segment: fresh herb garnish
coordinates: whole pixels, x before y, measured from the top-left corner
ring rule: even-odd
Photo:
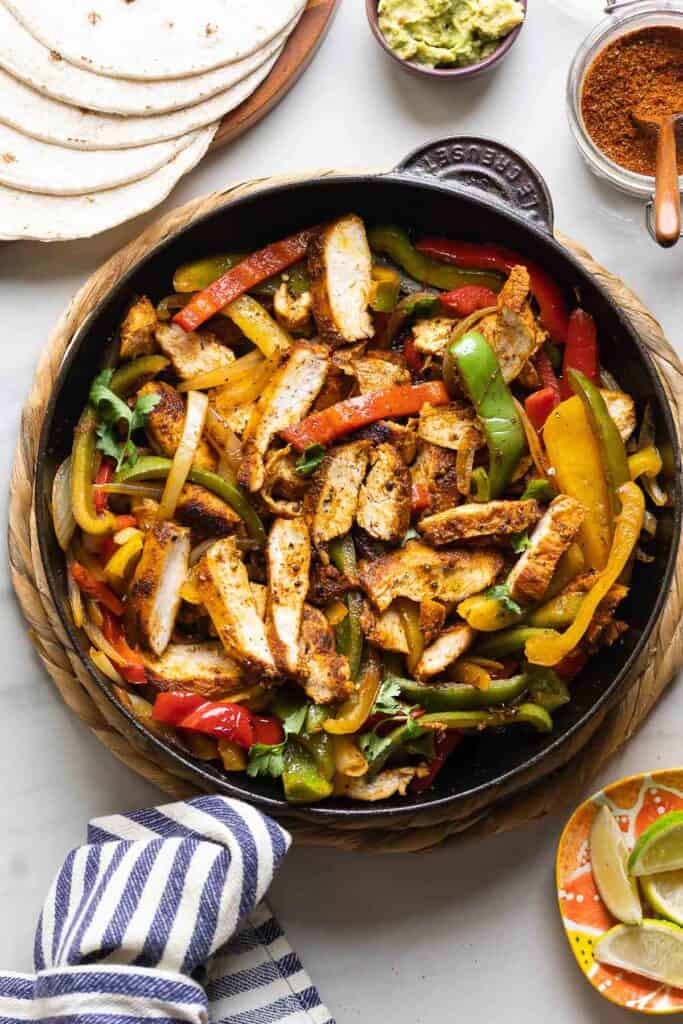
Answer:
[[[302,476],[307,476],[313,473],[325,458],[326,450],[322,444],[315,444],[306,448],[296,463],[295,472]]]
[[[92,383],[89,398],[97,410],[98,420],[96,429],[97,447],[100,451],[116,460],[116,470],[136,465],[138,455],[137,447],[132,439],[133,432],[144,426],[147,416],[161,399],[161,395],[151,394],[138,397],[133,408],[109,388],[113,373],[113,369],[106,369],[99,374]],[[124,423],[126,427],[125,439],[120,438],[119,423]]]
[[[531,542],[527,532],[525,531],[511,534],[509,539],[514,553],[521,554],[531,546]]]
[[[380,766],[391,751],[396,742],[394,734],[397,730],[394,730],[386,736],[380,737],[373,731],[360,735],[357,740],[357,746],[370,765],[375,766],[379,762]],[[417,720],[408,717],[400,722],[400,726],[402,733],[402,743],[422,735],[423,731]]]
[[[275,745],[253,744],[249,751],[246,773],[253,778],[259,776],[268,776],[279,779],[284,770],[284,753],[286,742],[284,741]]]
[[[499,602],[502,608],[511,613],[517,615],[523,615],[523,609],[512,597],[509,589],[506,584],[499,584],[486,591],[486,596]]]
[[[405,711],[403,706],[398,699],[401,693],[401,680],[397,677],[390,674],[385,677],[381,685],[371,711],[371,715],[378,713],[393,716]]]

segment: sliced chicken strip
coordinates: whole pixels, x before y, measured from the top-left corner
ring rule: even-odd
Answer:
[[[193,544],[211,538],[223,537],[241,529],[243,521],[240,516],[223,500],[205,488],[194,484],[186,484],[181,491],[175,515],[182,524],[191,528]]]
[[[600,389],[607,406],[609,414],[616,424],[623,442],[627,441],[634,431],[637,423],[634,398],[623,392]]]
[[[349,214],[328,225],[310,245],[308,259],[314,315],[321,338],[334,347],[374,336],[373,325],[368,309],[372,285],[372,259],[363,221],[357,215]]]
[[[369,441],[359,441],[336,447],[329,451],[314,476],[304,503],[305,513],[310,525],[312,538],[316,547],[320,547],[335,538],[345,535],[352,527],[358,506],[359,492],[367,468],[370,446]]]
[[[409,471],[395,448],[389,444],[382,444],[371,453],[371,467],[366,479],[359,492],[356,518],[358,525],[374,538],[392,543],[398,543],[404,536],[410,524],[411,508],[411,484]]]
[[[353,692],[354,686],[350,673],[348,660],[336,652],[334,633],[323,613],[307,604],[304,609],[299,645],[300,649],[299,672],[307,695],[317,704],[322,704],[344,700]]]
[[[484,503],[470,503],[446,510],[424,518],[417,524],[417,529],[429,543],[439,546],[463,540],[487,536],[507,535],[524,531],[535,525],[541,517],[541,508],[535,500],[496,500]]]
[[[150,354],[155,351],[155,329],[158,323],[156,311],[150,300],[146,297],[141,297],[128,310],[120,328],[120,359],[133,359],[143,355]]]
[[[269,534],[267,552],[268,576],[268,595],[266,633],[278,667],[284,674],[293,675],[297,672],[299,661],[299,637],[305,601],[309,583],[309,573],[311,558],[311,546],[308,528],[304,520],[279,518],[273,522]]]
[[[146,533],[142,553],[134,574],[129,593],[128,612],[133,630],[144,645],[157,655],[161,655],[170,641],[181,600],[180,592],[188,572],[190,545],[190,530],[171,522],[162,522],[154,525]]]
[[[418,428],[418,436],[422,440],[444,448],[457,451],[473,430],[478,431],[479,435],[479,446],[483,446],[484,440],[478,427],[474,408],[466,402],[453,402],[448,405],[437,407],[426,404],[421,411]]]
[[[444,631],[435,642],[425,649],[415,669],[415,674],[418,679],[426,679],[441,673],[463,655],[472,644],[477,633],[466,624],[459,623]]]
[[[228,656],[220,642],[208,642],[189,644],[170,644],[159,658],[143,655],[148,679],[151,685],[161,690],[175,690],[194,693],[212,700],[223,699],[245,687],[245,676],[239,664]]]
[[[173,458],[182,437],[186,412],[184,399],[180,393],[170,385],[160,381],[152,381],[142,386],[138,392],[139,395],[153,394],[160,396],[160,401],[151,411],[147,417],[146,430],[151,443],[162,455]],[[197,468],[215,470],[217,465],[216,457],[206,441],[202,437],[196,452],[194,464]]]
[[[162,352],[169,358],[178,376],[184,379],[190,379],[198,375],[226,367],[236,360],[234,353],[209,332],[186,332],[179,325],[162,323],[157,326],[155,333],[157,343]]]
[[[585,514],[583,505],[575,499],[566,495],[559,495],[552,502],[530,537],[530,544],[513,568],[507,579],[507,585],[514,599],[523,603],[541,601],[554,575],[559,560],[570,545],[582,525]]]

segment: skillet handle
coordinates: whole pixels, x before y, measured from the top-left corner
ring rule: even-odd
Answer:
[[[545,180],[535,167],[515,150],[496,140],[471,136],[455,136],[432,141],[411,152],[395,168],[394,173],[433,181],[496,202],[529,221],[536,227],[552,235],[554,220],[553,203]]]

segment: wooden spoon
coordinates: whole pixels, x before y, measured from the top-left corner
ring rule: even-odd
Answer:
[[[631,111],[631,118],[638,129],[644,134],[657,139],[656,164],[656,185],[654,211],[654,223],[656,239],[661,246],[669,248],[678,242],[681,232],[681,206],[679,186],[676,133],[683,125],[683,114],[668,115],[657,121],[645,116],[637,108]]]

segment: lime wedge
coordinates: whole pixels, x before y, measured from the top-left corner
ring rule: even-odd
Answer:
[[[603,805],[598,810],[593,820],[590,835],[590,853],[592,873],[601,898],[614,917],[627,924],[638,924],[642,919],[642,912],[636,884],[629,878],[627,870],[628,852],[623,835],[608,807]]]
[[[633,875],[640,876],[676,870],[683,867],[683,811],[674,811],[661,816],[641,834],[631,854],[628,864],[628,870]]]
[[[633,926],[621,924],[606,932],[594,947],[594,956],[599,962],[629,971],[674,987],[683,987],[683,930],[668,922],[646,919],[641,924]]]
[[[664,917],[678,925],[683,927],[683,869],[675,870],[642,877],[640,882],[643,893],[653,910]]]

